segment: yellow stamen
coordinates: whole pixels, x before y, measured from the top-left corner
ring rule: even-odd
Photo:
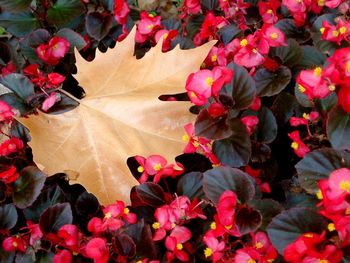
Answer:
[[[320,67],[316,67],[314,70],[314,74],[316,77],[320,77],[322,73],[322,68]]]
[[[152,228],[157,229],[161,228],[160,227],[160,223],[159,222],[155,222],[152,224]]]
[[[212,55],[211,58],[212,63],[213,62],[217,61],[217,55]]]
[[[108,211],[105,215],[105,218],[108,219],[112,217],[112,214],[109,212]]]
[[[204,251],[204,254],[206,258],[210,257],[213,253],[213,250],[211,248],[207,247]]]
[[[248,44],[247,38],[246,40],[245,38],[240,41],[240,46],[243,47],[247,46]]]
[[[321,190],[319,189],[316,193],[316,197],[320,200],[324,199],[323,198],[323,195]]]
[[[213,222],[210,224],[210,228],[213,230],[217,229],[216,228],[216,224],[217,223]]]
[[[214,81],[212,77],[207,77],[205,81],[206,85],[208,86],[212,86],[212,85]]]
[[[256,48],[252,49],[252,52],[256,54],[258,52]]]
[[[319,259],[318,263],[329,263],[329,261],[324,259],[320,260],[322,259]]]
[[[154,165],[153,168],[156,172],[157,171],[161,170],[162,167],[160,163],[158,163]]]
[[[324,6],[325,4],[325,0],[319,0],[317,1],[318,5],[319,6]]]
[[[345,215],[349,215],[350,213],[350,208],[347,208],[345,211]]]
[[[182,250],[183,249],[183,245],[180,243],[179,242],[176,246],[177,250]]]
[[[303,93],[307,90],[300,84],[298,84],[298,88],[301,93]]]
[[[269,9],[265,12],[268,14],[272,14],[273,12],[273,10],[271,9]]]
[[[250,259],[246,262],[249,263],[255,263],[257,262],[253,259]]]
[[[270,38],[274,40],[278,38],[278,34],[275,32],[270,34]]]
[[[339,33],[339,31],[335,30],[333,30],[332,33],[333,37],[338,37]]]
[[[256,248],[258,249],[263,248],[263,244],[261,242],[257,242],[255,245]]]
[[[186,142],[190,141],[188,140],[190,139],[188,134],[184,134],[182,137],[182,141]]]
[[[313,234],[304,234],[304,237],[312,238],[313,236]]]
[[[291,147],[292,148],[295,150],[297,150],[299,146],[300,145],[296,142],[292,142]]]
[[[306,113],[303,113],[303,118],[307,120],[311,119],[310,118],[310,115]]]
[[[137,170],[139,173],[143,173],[144,172],[144,168],[141,166],[140,165],[137,169]]]
[[[171,228],[175,228],[176,226],[175,222],[174,224],[173,222],[171,225]]]
[[[350,192],[350,181],[348,180],[342,180],[339,185],[339,188],[344,191],[349,192]]]
[[[13,247],[18,247],[18,244],[15,240],[12,244]]]
[[[195,92],[192,91],[190,94],[191,97],[196,98],[197,98],[197,94],[196,96]]]
[[[324,26],[323,28],[322,26],[320,29],[321,34],[323,34],[325,30]]]
[[[135,262],[137,263],[144,263],[140,260],[139,260],[137,261]]]
[[[163,39],[166,39],[168,37],[168,33],[164,33],[166,34],[163,34]]]
[[[152,30],[154,27],[154,25],[152,24],[148,25],[147,24],[147,28]]]
[[[128,208],[124,208],[123,212],[125,213],[123,214],[127,214],[125,215],[129,214],[130,210]]]
[[[347,61],[346,66],[346,70],[349,74],[350,72],[350,59],[349,61]]]
[[[229,226],[225,226],[225,229],[230,230],[232,227],[232,225],[227,225]]]
[[[335,229],[336,231],[334,223],[329,223],[327,227],[330,232],[334,231]]]
[[[339,30],[340,34],[343,34],[347,32],[347,28],[344,26],[340,27]]]
[[[334,84],[330,84],[328,87],[328,88],[330,91],[334,91],[336,88]]]

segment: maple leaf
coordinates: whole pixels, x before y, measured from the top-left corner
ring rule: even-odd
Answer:
[[[79,101],[80,105],[73,110],[57,115],[52,115],[40,113],[27,119],[21,119],[22,123],[30,129],[32,140],[29,144],[33,151],[34,161],[44,166],[44,171],[49,174],[70,170],[76,171],[80,175],[70,183],[80,183],[90,192],[96,195],[102,204],[113,203],[116,199],[128,201],[130,190],[137,182],[131,174],[126,164],[127,158],[134,155],[147,156],[153,154],[160,154],[171,161],[182,152],[184,145],[180,138],[184,134],[183,125],[193,120],[193,115],[188,112],[190,102],[169,102],[161,101],[157,98],[163,94],[174,94],[184,92],[186,79],[189,74],[197,70],[215,42],[208,43],[200,47],[189,50],[182,50],[178,47],[167,53],[161,53],[161,42],[149,51],[140,61],[133,56],[135,30],[122,42],[117,44],[116,48],[103,53],[97,51],[95,59],[91,62],[87,62],[76,52],[76,64],[78,71],[76,78],[87,94],[85,98]]]

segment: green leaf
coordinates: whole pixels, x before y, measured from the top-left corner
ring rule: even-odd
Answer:
[[[66,26],[73,20],[81,15],[84,11],[81,1],[77,0],[57,0],[55,4],[48,10],[47,14],[47,18],[49,22],[55,24],[57,27],[62,28]]]
[[[162,188],[162,187],[157,184],[150,182],[146,182],[144,183],[139,185],[135,187],[136,192],[141,201],[147,205],[151,206],[156,207],[160,206],[164,204],[165,196],[165,194]]]
[[[0,206],[0,230],[9,230],[15,226],[17,222],[18,216],[15,206],[12,204],[8,204]]]
[[[34,95],[34,86],[33,84],[28,78],[21,74],[16,73],[12,73],[0,79],[0,83],[4,85],[4,86],[12,91],[22,99],[27,100],[30,96]]]
[[[294,65],[298,64],[301,59],[302,55],[302,51],[299,44],[296,40],[292,39],[287,39],[286,44],[287,42],[287,46],[273,47],[270,51],[270,55],[273,57],[277,57],[281,60],[283,65],[290,67],[294,66]]]
[[[276,120],[271,110],[264,106],[262,106],[259,112],[254,111],[250,110],[246,110],[242,115],[243,116],[257,116],[259,120],[259,122],[252,136],[254,140],[259,142],[262,143],[270,143],[276,138],[278,129]]]
[[[14,13],[4,12],[0,13],[0,25],[5,28],[6,28],[6,30],[12,34],[17,37],[23,37],[39,27],[39,25],[36,19],[30,11],[26,11],[18,13]]]
[[[294,89],[295,95],[295,97],[301,106],[302,105],[303,107],[307,107],[309,108],[314,106],[313,102],[309,100],[307,96],[300,91],[298,87],[298,84],[296,84]]]
[[[269,225],[267,231],[269,237],[273,245],[282,256],[283,252],[287,245],[288,245],[297,239],[301,235],[308,232],[316,233],[320,234],[327,226],[325,219],[319,214],[315,211],[307,208],[293,208],[283,212],[275,217]]]
[[[233,132],[230,127],[227,115],[216,117],[212,117],[209,113],[207,109],[203,109],[197,116],[195,123],[195,132],[196,136],[204,137],[210,139],[216,140],[223,139],[229,137],[233,134]]]
[[[279,125],[280,124],[286,124],[293,115],[294,111],[298,108],[298,103],[294,96],[286,92],[281,92],[276,98],[273,103],[271,110],[273,113]]]
[[[233,70],[234,74],[233,80],[222,88],[220,93],[232,96],[235,103],[233,109],[243,109],[248,107],[253,101],[255,97],[256,91],[255,81],[253,79],[245,68],[234,63],[230,63],[227,67]]]
[[[234,167],[238,167],[246,165],[249,161],[251,153],[251,143],[249,135],[246,128],[239,119],[236,118],[231,121],[230,125],[233,133],[229,138],[224,139],[215,141],[213,145],[213,151],[220,161],[225,164]]]
[[[254,79],[256,83],[257,94],[259,97],[268,96],[272,96],[277,94],[281,92],[289,83],[291,79],[291,72],[288,68],[284,66],[280,66],[277,70],[273,72],[268,70],[264,68],[262,68],[256,71],[254,75]]]
[[[241,206],[236,212],[235,217],[238,230],[241,235],[245,235],[256,231],[261,225],[262,221],[262,217],[261,213],[257,210],[253,208],[245,206]]]
[[[13,93],[7,93],[0,96],[0,99],[4,101],[14,108],[15,108],[20,111],[21,116],[25,116],[31,113],[34,113],[35,111],[36,110],[32,107],[25,101]]]
[[[326,60],[327,56],[321,52],[316,48],[315,47],[306,45],[301,47],[302,52],[301,59],[297,65],[295,67],[296,70],[299,71],[306,69],[314,68],[318,66],[322,66]]]
[[[303,43],[307,41],[311,38],[311,34],[310,33],[306,28],[307,27],[297,27],[293,19],[281,19],[274,25],[278,28],[284,33],[287,39],[294,39],[298,41],[299,43]]]
[[[296,168],[298,175],[299,180],[301,187],[309,193],[314,194],[318,191],[318,181],[323,179],[327,179],[330,173],[335,170],[341,168],[345,167],[350,168],[350,154],[344,151],[338,151],[334,149],[330,148],[324,148],[317,150],[313,151],[305,155],[303,159],[296,164]]]
[[[29,206],[36,200],[40,193],[44,185],[46,177],[44,173],[37,168],[33,166],[29,166],[24,168],[20,173],[19,178],[15,181],[12,195],[14,203],[19,208],[23,209]]]
[[[255,193],[255,187],[249,175],[242,171],[236,168],[226,167],[218,167],[204,172],[203,184],[203,188],[204,192],[208,199],[217,204],[222,193],[227,190],[230,190],[236,193],[238,198],[240,202],[245,203],[249,201],[254,197]]]
[[[0,0],[0,5],[2,9],[7,11],[14,12],[23,11],[27,9],[30,5],[32,1],[33,0]]]
[[[103,39],[109,32],[112,26],[112,16],[109,14],[104,14],[97,12],[91,12],[86,16],[85,25],[88,34],[95,39],[99,41]]]
[[[80,50],[85,47],[87,43],[81,35],[68,28],[64,28],[60,30],[59,30],[56,35],[65,38],[70,44],[70,51],[71,53],[74,49],[75,46],[78,50]]]
[[[29,207],[23,210],[25,216],[27,220],[31,220],[38,223],[41,213],[48,208],[54,205],[65,201],[64,193],[58,185],[55,186],[51,187],[45,187],[33,204]]]
[[[39,224],[41,231],[45,234],[52,233],[56,233],[63,225],[67,224],[71,224],[73,221],[73,217],[71,207],[69,203],[64,203],[60,204],[57,204],[52,206],[48,208],[42,213],[40,217]]]
[[[177,185],[177,193],[180,195],[184,195],[188,197],[191,200],[196,197],[196,198],[201,199],[204,197],[203,187],[202,186],[203,174],[199,172],[190,172],[181,177]]]
[[[350,149],[350,114],[345,112],[340,106],[338,106],[328,114],[327,125],[327,136],[331,143],[333,148],[340,149]]]
[[[219,29],[218,33],[220,37],[220,38],[226,46],[229,42],[230,42],[235,38],[239,36],[242,32],[237,26],[233,24],[229,24]]]

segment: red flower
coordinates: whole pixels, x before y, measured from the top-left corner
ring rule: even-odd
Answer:
[[[50,73],[47,75],[47,79],[46,88],[55,88],[59,86],[65,79],[65,77],[57,73]]]
[[[177,222],[180,221],[184,221],[196,218],[198,217],[202,219],[206,219],[206,217],[200,207],[200,204],[196,198],[195,198],[192,203],[189,198],[186,196],[180,196],[175,198],[175,200],[171,202],[170,207],[172,209],[172,213],[175,217]]]
[[[173,229],[176,225],[176,219],[175,215],[174,215],[171,207],[167,205],[164,205],[164,206],[157,208],[154,214],[155,220],[157,221],[152,224],[152,228],[156,230],[153,236],[153,240],[158,241],[158,240],[162,240],[166,235],[166,231]]]
[[[184,243],[188,241],[192,236],[192,235],[191,231],[187,228],[182,226],[176,226],[172,231],[170,235],[166,238],[165,243],[166,248],[168,249],[167,254],[167,258],[169,263],[170,262],[175,258],[176,258],[184,262],[188,261],[189,257],[188,253],[184,251]]]
[[[161,28],[161,17],[159,16],[155,16],[144,11],[143,10],[140,14],[140,20],[138,24],[135,40],[138,43],[142,43],[146,41],[156,30]]]
[[[70,250],[77,251],[78,249],[78,245],[79,231],[77,227],[77,226],[70,224],[65,224],[67,225],[63,225],[59,230],[58,229],[57,236],[63,239],[63,246],[70,249]]]
[[[16,67],[11,60],[10,62],[5,65],[5,66],[1,68],[1,75],[4,76],[5,76],[12,73],[16,71]]]
[[[27,221],[27,228],[29,229],[30,233],[30,237],[29,244],[33,246],[35,242],[39,240],[43,237],[43,233],[41,231],[39,224],[35,224],[31,221]]]
[[[258,2],[259,12],[262,18],[264,23],[269,24],[273,24],[277,22],[278,21],[277,10],[280,7],[281,3],[280,1],[276,0],[273,0],[265,2],[260,1]]]
[[[94,263],[107,263],[109,259],[109,249],[108,249],[106,240],[102,238],[92,238],[87,244],[85,248],[85,250],[86,256],[94,260]]]
[[[0,100],[0,122],[5,122],[9,123],[13,118],[13,116],[15,116],[17,112],[15,109],[14,109],[4,101]]]
[[[146,171],[148,175],[154,176],[153,181],[154,183],[158,183],[161,177],[176,177],[184,172],[184,168],[181,163],[176,163],[179,167],[180,168],[176,168],[174,164],[171,164],[167,165],[167,160],[163,157],[159,155],[151,155],[146,159],[145,164],[145,171]]]
[[[3,240],[2,245],[3,249],[8,252],[15,251],[19,251],[23,253],[26,251],[26,244],[24,240],[19,237],[15,236],[11,237],[8,237]]]
[[[254,111],[259,111],[261,107],[261,99],[257,96],[256,96],[252,103],[249,107],[249,109],[253,110]]]
[[[70,46],[70,44],[66,39],[61,37],[56,36],[52,38],[51,38],[48,44],[42,44],[37,47],[37,53],[40,59],[41,59],[46,63],[50,65],[57,65],[60,59],[61,59],[66,55],[69,50]]]
[[[276,47],[283,46],[287,46],[285,39],[284,33],[276,27],[275,26],[266,24],[266,25],[263,26],[262,31],[264,34],[265,38],[267,41],[270,47]]]
[[[328,181],[329,185],[329,189],[327,193],[328,198],[332,199],[332,200],[341,198],[344,199],[346,195],[350,195],[350,169],[346,168],[341,168],[332,172],[329,177]]]
[[[350,113],[350,87],[348,87],[344,86],[339,89],[338,96],[338,103],[342,108],[342,109],[348,113]]]
[[[299,131],[293,131],[293,132],[288,134],[289,138],[293,140],[291,147],[293,148],[296,155],[301,158],[309,152],[311,150],[300,140],[300,136]]]
[[[183,4],[181,8],[181,9],[183,12],[183,14],[181,14],[180,18],[184,18],[190,14],[198,14],[201,10],[201,4],[200,0],[185,0],[184,2],[183,0]]]
[[[19,176],[19,172],[18,174],[15,166],[11,166],[8,170],[1,172],[0,173],[0,180],[4,182],[5,184],[9,184],[15,181],[16,181]]]
[[[211,68],[215,66],[226,66],[227,64],[227,56],[225,48],[221,47],[219,47],[213,46],[208,55],[204,61],[201,67],[202,68]]]
[[[217,39],[218,37],[216,33],[222,27],[227,24],[224,18],[220,16],[215,16],[212,12],[208,12],[201,26],[200,31],[196,36],[195,34],[194,41],[195,45],[198,46],[205,42],[205,41],[210,40]]]
[[[124,0],[114,0],[114,6],[113,13],[114,11],[114,16],[117,22],[122,25],[126,24],[128,19],[128,16],[130,12],[130,10],[126,1]]]
[[[71,253],[67,250],[63,249],[65,250],[61,250],[56,253],[53,258],[53,263],[70,263],[72,261],[72,257]]]
[[[164,30],[159,30],[155,35],[155,39],[157,43],[162,38],[163,40],[162,51],[165,52],[169,51],[171,48],[171,44],[173,39],[175,39],[178,35],[178,31],[176,30],[169,30],[171,31],[166,30],[162,29]]]
[[[0,144],[0,156],[7,156],[22,149],[23,149],[24,146],[22,141],[19,139],[15,137],[13,137],[9,139]]]
[[[184,149],[184,153],[193,153],[197,151],[198,147],[202,146],[200,145],[205,145],[205,146],[210,143],[210,140],[201,137],[195,136],[195,133],[194,128],[192,123],[189,123],[184,126],[184,128],[186,132],[187,133],[183,135],[182,138],[183,141],[187,142],[187,144]]]
[[[249,134],[249,135],[253,134],[255,129],[259,122],[259,120],[257,116],[253,116],[253,115],[251,116],[245,116],[241,118],[241,122],[244,124]]]
[[[251,235],[253,243],[253,247],[255,250],[259,252],[260,256],[259,257],[261,262],[272,262],[276,259],[278,254],[276,250],[271,243],[267,235],[263,232],[260,231],[256,233],[251,233]]]
[[[234,263],[238,263],[245,262],[249,263],[252,262],[259,262],[258,260],[260,256],[259,252],[252,248],[241,248],[243,249],[238,249],[234,258]]]

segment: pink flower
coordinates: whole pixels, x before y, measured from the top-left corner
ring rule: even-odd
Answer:
[[[67,250],[63,249],[65,250],[61,250],[56,253],[53,258],[53,263],[70,263],[72,261],[72,257],[71,253]]]
[[[181,8],[181,9],[183,12],[183,14],[181,14],[180,18],[184,18],[190,14],[198,14],[201,10],[201,1],[199,0],[185,0],[184,2],[183,0],[183,4]]]
[[[6,122],[8,123],[14,118],[12,117],[16,115],[16,110],[14,109],[4,101],[0,100],[0,122]]]
[[[27,228],[29,229],[30,233],[30,238],[29,243],[32,247],[36,241],[40,240],[43,236],[43,234],[40,229],[39,224],[35,224],[31,221],[27,221]]]
[[[341,87],[338,93],[338,103],[342,108],[345,112],[350,113],[350,87],[344,87],[346,86],[342,87]]]
[[[206,258],[211,257],[213,262],[214,263],[218,262],[222,257],[223,256],[223,252],[225,248],[225,242],[221,241],[219,243],[218,239],[213,236],[205,235],[203,238],[203,240],[207,247],[205,248],[204,253],[204,254]]]
[[[9,139],[0,144],[0,156],[7,156],[20,150],[24,148],[23,142],[19,139],[15,137],[13,137]]]
[[[61,98],[59,94],[55,92],[54,92],[50,94],[44,101],[42,105],[42,110],[47,111]]]
[[[183,141],[187,142],[187,144],[185,148],[184,149],[184,153],[193,153],[197,151],[197,148],[201,146],[202,145],[206,145],[210,143],[210,140],[206,139],[201,137],[195,136],[195,133],[194,128],[192,123],[189,123],[184,126],[186,133],[182,138]]]
[[[161,28],[161,17],[159,16],[155,16],[144,11],[143,10],[140,14],[140,21],[138,24],[137,30],[136,34],[135,39],[137,43],[142,43],[146,41],[156,30]]]
[[[287,46],[285,39],[284,33],[276,27],[272,25],[267,25],[267,24],[263,26],[262,30],[269,45],[271,47]]]
[[[277,22],[278,21],[277,10],[280,7],[281,3],[281,2],[277,0],[274,0],[266,2],[260,1],[258,2],[259,12],[262,18],[264,23],[269,24],[273,24]]]
[[[113,13],[114,11],[114,16],[117,22],[122,25],[126,24],[128,19],[128,16],[130,12],[130,10],[126,1],[124,0],[114,0],[114,6]]]
[[[164,30],[159,30],[155,35],[155,39],[157,43],[162,38],[163,40],[162,51],[165,52],[169,51],[171,48],[171,44],[173,39],[175,39],[178,35],[178,31],[176,30],[169,30],[171,31],[166,30],[162,29]]]
[[[166,248],[168,249],[167,254],[167,258],[169,262],[176,258],[184,262],[188,261],[189,257],[188,253],[184,251],[184,243],[191,239],[192,235],[191,231],[187,228],[182,226],[176,226],[172,231],[170,235],[166,238],[165,243]]]
[[[46,63],[50,65],[57,65],[60,59],[61,59],[66,55],[69,50],[70,46],[70,44],[66,39],[61,37],[56,36],[52,38],[51,38],[48,44],[42,44],[37,47],[37,53],[40,59],[41,59]]]
[[[350,169],[346,168],[340,168],[340,169],[333,171],[330,175],[328,180],[329,184],[329,191],[327,192],[327,196],[331,199],[337,199],[340,197],[345,197],[346,195],[350,195]]]
[[[166,235],[166,231],[168,231],[172,229],[176,226],[176,219],[175,215],[174,215],[171,207],[167,205],[164,205],[164,206],[157,208],[154,214],[154,216],[156,220],[152,225],[152,227],[155,231],[153,236],[153,240],[158,241],[158,240],[162,240]]]
[[[309,152],[311,150],[300,140],[300,136],[299,131],[293,131],[293,132],[288,134],[289,138],[293,140],[291,147],[293,148],[296,155],[301,158]]]
[[[79,232],[77,226],[70,224],[65,224],[67,225],[63,225],[59,230],[58,229],[57,236],[63,239],[63,246],[70,249],[70,250],[77,251],[78,249],[78,244]]]
[[[234,263],[249,262],[258,262],[260,255],[255,249],[249,248],[248,248],[237,249],[236,254],[234,259]]]
[[[85,248],[85,250],[86,256],[94,260],[94,263],[107,263],[109,259],[109,249],[108,249],[106,240],[102,238],[92,238],[87,244]]]

